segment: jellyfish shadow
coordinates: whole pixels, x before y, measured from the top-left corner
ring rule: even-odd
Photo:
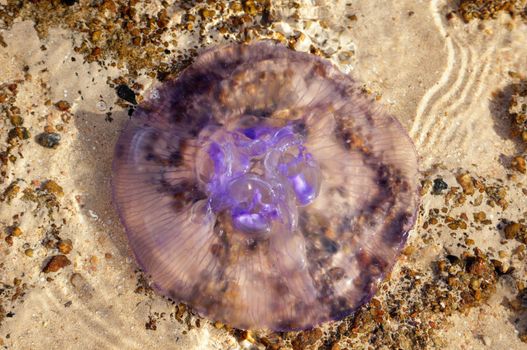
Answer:
[[[107,237],[122,257],[132,256],[123,227],[120,225],[119,216],[113,205],[111,182],[112,172],[112,162],[115,144],[126,121],[130,118],[126,111],[113,112],[111,119],[105,114],[99,114],[81,111],[76,113],[74,120],[78,133],[76,141],[76,149],[80,156],[78,162],[78,171],[75,175],[76,184],[78,189],[81,193],[80,202],[81,213],[84,218],[91,221],[97,229],[107,233]]]
[[[512,124],[513,122],[511,114],[509,112],[509,107],[517,84],[513,83],[510,83],[495,94],[489,101],[489,109],[493,118],[493,127],[497,135],[504,140],[513,140],[515,148],[515,153],[519,153],[525,151],[525,146],[519,137],[514,137],[512,134],[513,128]],[[506,167],[510,167],[513,156],[502,154],[499,160],[500,164]]]
[[[516,330],[520,336],[527,335],[527,290],[523,290],[516,296],[517,300],[520,304],[519,308],[512,308],[512,313],[510,317],[509,316],[509,321],[513,324]]]

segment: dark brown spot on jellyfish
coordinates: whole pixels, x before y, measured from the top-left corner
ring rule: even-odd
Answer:
[[[418,204],[417,157],[413,144],[397,120],[376,108],[357,83],[324,60],[310,54],[295,52],[272,42],[260,42],[247,45],[229,45],[206,51],[176,79],[158,87],[158,96],[140,105],[122,132],[117,144],[113,167],[113,195],[131,246],[139,264],[151,278],[158,292],[189,304],[203,315],[238,328],[281,330],[303,329],[346,316],[371,298],[380,282],[393,266],[414,223]]]

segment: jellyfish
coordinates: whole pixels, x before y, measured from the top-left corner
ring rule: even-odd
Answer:
[[[137,262],[149,277],[154,289],[173,300],[187,303],[203,316],[243,329],[265,329],[277,331],[306,329],[327,321],[340,319],[352,313],[374,295],[379,284],[394,265],[414,223],[418,204],[418,171],[417,156],[413,143],[399,122],[376,105],[361,89],[358,83],[325,60],[314,55],[293,51],[277,43],[264,41],[248,44],[233,44],[216,47],[204,52],[176,78],[158,87],[158,97],[142,103],[123,129],[116,146],[113,167],[113,198]]]

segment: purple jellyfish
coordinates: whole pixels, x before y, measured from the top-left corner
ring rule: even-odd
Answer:
[[[159,88],[159,97],[141,105],[126,126],[117,143],[113,168],[113,189],[114,199],[138,263],[149,276],[155,289],[170,298],[187,303],[203,315],[239,328],[282,330],[305,329],[325,321],[339,319],[351,313],[373,296],[379,283],[392,268],[414,223],[418,201],[418,171],[416,151],[411,140],[397,120],[380,111],[353,80],[322,59],[310,54],[295,52],[272,42],[260,42],[247,45],[228,45],[206,51],[175,80],[167,82]]]

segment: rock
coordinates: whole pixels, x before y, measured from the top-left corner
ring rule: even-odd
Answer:
[[[65,267],[71,265],[71,261],[64,255],[56,255],[51,258],[46,265],[43,270],[44,273],[56,272]]]
[[[472,178],[468,173],[464,173],[466,174],[461,174],[457,176],[456,177],[457,182],[459,183],[463,190],[464,194],[469,195],[471,195],[475,193],[475,189]]]
[[[57,102],[56,101],[55,106],[56,108],[61,111],[68,111],[70,109],[70,105],[67,101],[61,100]]]
[[[513,169],[523,174],[525,174],[527,171],[527,167],[525,158],[521,156],[517,156],[512,159],[511,164],[512,169]]]
[[[116,92],[118,96],[119,97],[124,100],[134,105],[138,104],[137,103],[135,94],[132,89],[131,89],[126,85],[122,84],[124,85],[118,85],[116,88]]]
[[[59,251],[63,254],[68,254],[71,252],[72,248],[72,244],[71,240],[67,239],[68,240],[62,240],[58,242],[57,247]]]
[[[442,193],[442,191],[448,189],[448,186],[446,182],[441,178],[437,178],[433,181],[433,185],[432,194],[437,195]]]
[[[292,344],[293,350],[299,350],[304,349],[308,346],[313,344],[321,338],[323,334],[321,330],[319,328],[315,328],[315,329],[304,331],[299,333],[296,338],[292,341]]]
[[[56,133],[51,133],[46,132],[39,134],[37,137],[37,142],[42,146],[48,148],[55,148],[59,145],[61,138],[60,134]]]
[[[520,232],[522,228],[522,225],[518,223],[514,222],[510,222],[504,229],[505,237],[508,239],[513,239],[517,237]]]
[[[50,193],[54,194],[58,196],[62,196],[64,195],[63,188],[54,181],[52,180],[48,180],[43,184],[42,189]]]

